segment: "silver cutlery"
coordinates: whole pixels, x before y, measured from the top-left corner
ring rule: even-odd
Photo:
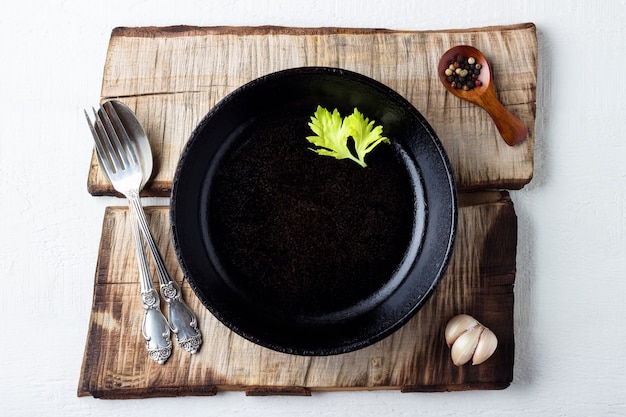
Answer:
[[[159,295],[154,287],[149,269],[144,246],[141,236],[141,232],[137,221],[133,221],[132,228],[136,246],[139,269],[141,293],[141,303],[144,310],[144,316],[142,326],[142,333],[145,340],[147,352],[150,358],[160,364],[164,364],[170,356],[172,352],[172,345],[170,337],[170,328],[166,319],[160,309]]]
[[[98,111],[92,110],[96,121],[92,122],[87,112],[85,114],[95,141],[99,163],[116,190],[127,197],[132,218],[140,232],[137,241],[145,258],[145,249],[140,238],[144,237],[154,262],[160,285],[161,295],[168,305],[169,326],[175,334],[178,344],[189,353],[196,353],[202,342],[195,315],[183,300],[180,287],[170,276],[154,238],[151,232],[138,194],[151,174],[152,162],[148,139],[143,128],[131,110],[119,101],[110,100],[102,104]],[[142,169],[142,165],[149,165],[149,169]],[[138,259],[141,265],[141,257],[138,250]]]

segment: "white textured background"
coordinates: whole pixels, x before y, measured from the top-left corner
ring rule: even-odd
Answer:
[[[117,1],[87,1],[19,0],[0,4],[0,271],[2,286],[0,294],[0,406],[4,416],[62,415],[67,416],[356,416],[476,415],[485,416],[626,416],[626,196],[626,53],[626,1],[466,0],[461,2],[368,0]],[[504,391],[408,394],[393,392],[314,393],[310,398],[274,397],[245,397],[242,392],[220,393],[214,397],[111,401],[76,397],[77,388],[92,299],[93,279],[104,207],[117,201],[92,197],[86,192],[86,177],[92,144],[81,110],[98,102],[104,59],[111,30],[117,26],[170,25],[263,25],[373,27],[415,30],[465,28],[531,22],[537,25],[539,45],[539,74],[535,179],[524,190],[513,193],[520,224],[515,295],[516,358],[514,383]]]

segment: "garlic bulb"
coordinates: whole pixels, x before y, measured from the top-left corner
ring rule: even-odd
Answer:
[[[452,318],[448,323],[445,330],[445,337],[447,345],[451,348],[451,356],[454,364],[460,366],[472,360],[472,365],[477,365],[482,363],[488,359],[494,352],[497,347],[497,338],[493,332],[484,326],[471,316],[465,314],[461,314]]]

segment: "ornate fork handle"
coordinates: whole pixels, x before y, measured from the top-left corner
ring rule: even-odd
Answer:
[[[175,333],[178,344],[184,349],[192,354],[196,353],[202,342],[200,331],[198,329],[196,316],[185,303],[182,298],[181,290],[177,283],[172,279],[166,267],[163,259],[149,227],[143,208],[140,201],[138,192],[130,192],[127,196],[131,209],[134,213],[143,236],[147,242],[148,248],[153,258],[157,273],[161,290],[161,295],[169,306],[168,316],[171,329]]]
[[[135,240],[140,279],[141,295],[141,303],[144,310],[144,314],[142,326],[142,333],[145,340],[148,355],[151,359],[160,364],[164,364],[170,356],[172,352],[172,345],[170,337],[170,328],[166,319],[160,309],[160,304],[158,294],[154,287],[149,269],[144,246],[141,237],[138,222],[134,218],[132,222],[132,227]]]

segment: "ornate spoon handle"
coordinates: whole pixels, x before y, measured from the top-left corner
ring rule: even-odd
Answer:
[[[166,267],[157,245],[151,232],[141,203],[138,194],[130,194],[128,198],[130,205],[135,213],[143,236],[147,243],[150,252],[154,261],[161,289],[161,295],[169,306],[169,321],[171,329],[175,333],[177,341],[181,347],[192,354],[196,353],[202,342],[202,338],[197,325],[197,320],[195,315],[183,300],[181,290],[177,283],[172,279]]]
[[[149,357],[156,362],[163,365],[172,353],[172,345],[170,337],[170,328],[165,318],[160,309],[160,303],[158,294],[154,287],[149,269],[144,246],[141,237],[138,222],[135,215],[131,213],[132,221],[132,227],[135,240],[140,279],[141,297],[141,303],[144,310],[144,314],[142,326],[142,331]]]

